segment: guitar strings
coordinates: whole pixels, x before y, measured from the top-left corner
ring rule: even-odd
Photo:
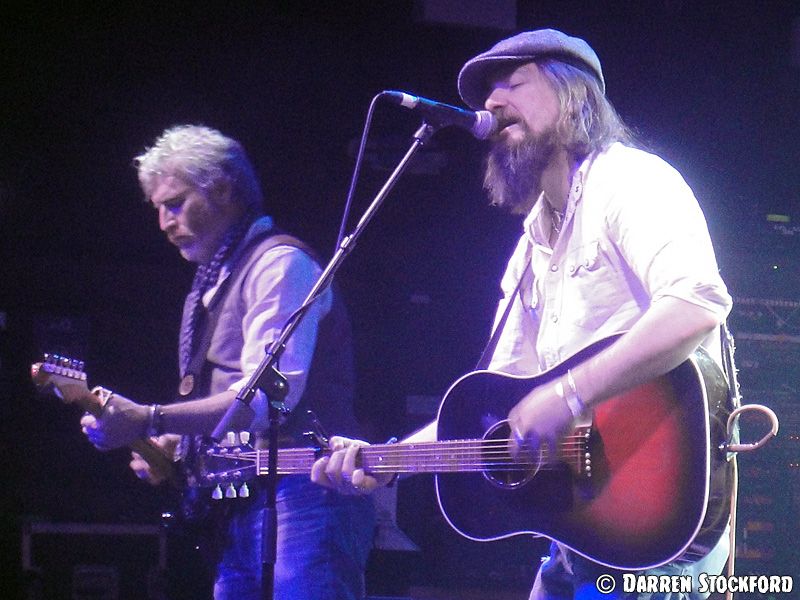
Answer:
[[[535,469],[552,469],[555,465],[549,462],[549,450],[544,448],[534,456],[524,452],[515,458],[508,451],[510,439],[492,439],[488,440],[454,440],[395,445],[367,446],[362,448],[362,464],[370,473],[397,472],[436,472],[481,470],[500,471],[515,471]],[[279,449],[278,474],[307,473],[318,456],[318,452],[311,448]],[[558,460],[562,462],[575,462],[577,468],[581,468],[581,461],[588,456],[585,449],[586,434],[570,435],[559,444]],[[267,463],[269,451],[249,451],[216,455],[216,458],[260,463],[264,468],[259,468],[259,475],[268,471]],[[415,464],[408,464],[413,460]]]

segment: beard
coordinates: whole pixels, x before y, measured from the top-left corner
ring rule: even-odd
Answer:
[[[494,140],[487,157],[483,185],[488,195],[492,205],[504,208],[513,214],[528,214],[535,203],[541,190],[541,178],[545,169],[551,162],[559,145],[557,132],[554,127],[537,135],[526,128],[524,138],[518,142],[509,143],[499,139]]]

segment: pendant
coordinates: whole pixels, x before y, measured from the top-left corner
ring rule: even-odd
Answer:
[[[187,374],[181,379],[178,390],[181,396],[187,396],[192,393],[195,383],[193,374]]]

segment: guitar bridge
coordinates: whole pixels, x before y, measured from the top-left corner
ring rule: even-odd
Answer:
[[[592,457],[590,444],[592,432],[592,426],[583,426],[575,429],[575,433],[577,450],[573,467],[576,473],[589,479],[592,475]]]

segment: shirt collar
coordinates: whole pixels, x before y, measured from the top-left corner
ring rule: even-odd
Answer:
[[[596,155],[596,152],[585,158],[573,175],[568,196],[563,227],[567,226],[583,196],[584,183]],[[523,223],[524,232],[531,243],[539,243],[547,246],[546,241],[549,235],[543,217],[544,203],[545,203],[543,191],[539,196]]]

